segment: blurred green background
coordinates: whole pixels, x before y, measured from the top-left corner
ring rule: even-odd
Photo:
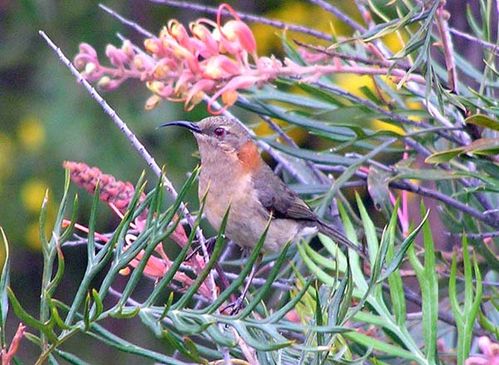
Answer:
[[[50,201],[49,214],[53,217],[63,190],[64,171],[61,164],[65,160],[82,161],[120,179],[135,182],[146,165],[121,133],[60,62],[38,34],[38,30],[44,30],[70,59],[76,54],[80,42],[90,43],[102,57],[107,43],[121,44],[115,33],[119,32],[137,44],[142,44],[141,37],[100,9],[97,1],[0,0],[0,224],[5,230],[10,243],[12,258],[12,287],[27,310],[37,313],[42,261],[38,236],[38,219],[41,202],[47,188]],[[167,164],[167,174],[177,187],[185,180],[185,176],[196,164],[194,139],[184,130],[156,130],[157,125],[166,121],[183,118],[198,120],[207,114],[202,104],[185,116],[182,105],[165,102],[153,111],[145,112],[143,105],[149,94],[143,85],[136,82],[129,82],[117,91],[103,95],[106,99],[152,153],[160,165]],[[305,1],[258,1],[230,2],[236,10],[266,15],[291,22],[308,25],[326,32],[333,30],[340,33],[347,31],[341,23],[335,22],[331,15]],[[156,34],[169,19],[176,17],[185,24],[196,18],[212,16],[136,0],[124,1],[111,0],[104,3],[124,16],[134,20]],[[80,336],[68,344],[68,349],[80,348],[79,352],[85,360],[100,364],[125,362],[133,365],[134,357],[119,355],[113,351],[103,351],[102,345],[94,341],[83,342]],[[60,298],[69,298],[76,289],[86,261],[84,247],[65,249],[67,273]],[[265,26],[253,26],[260,54],[279,54],[280,48],[276,30]],[[161,347],[142,326],[130,321],[106,324],[121,333],[128,333],[130,339],[142,344],[150,342],[150,347]],[[106,206],[102,203],[99,219],[101,231],[110,230],[116,223],[116,219]],[[84,224],[87,220],[91,198],[86,192],[78,191],[81,201],[78,221]],[[348,77],[348,88],[353,91],[369,82],[369,78]],[[36,348],[24,340],[20,353],[25,360],[36,354]],[[335,1],[348,11],[348,2]],[[219,2],[202,1],[203,4],[216,6]],[[188,200],[195,205],[197,201],[192,193]],[[154,183],[155,179],[148,171],[149,182]],[[347,84],[347,79],[341,77],[336,81]],[[451,20],[459,27],[460,18]],[[10,328],[18,326],[11,318]],[[153,283],[144,282],[144,290]],[[391,47],[397,49],[397,44],[392,42]]]

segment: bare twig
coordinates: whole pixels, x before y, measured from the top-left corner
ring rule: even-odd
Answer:
[[[124,24],[128,26],[147,37],[151,38],[155,37],[155,35],[144,28],[137,23],[126,18],[122,16],[118,13],[103,4],[99,4],[99,7],[109,14],[117,19]]]
[[[162,172],[159,166],[152,155],[148,152],[144,146],[126,124],[101,96],[97,92],[83,77],[63,53],[42,30],[39,33],[58,56],[61,62],[65,64],[76,79],[88,92],[95,101],[101,106],[104,111],[118,128],[126,137],[131,144],[155,174],[162,179],[166,189],[174,199],[177,199],[178,194],[170,180]],[[209,258],[203,234],[201,229],[197,227],[196,232],[196,236],[204,250],[205,256],[204,258],[207,263]],[[190,226],[193,227],[195,221],[184,203],[182,201],[179,208],[186,218]],[[213,295],[216,296],[216,288],[214,279],[211,272],[209,278],[211,287],[213,291]]]
[[[110,15],[112,16],[122,23],[130,27],[139,33],[145,36],[146,37],[151,37],[151,38],[155,37],[155,35],[135,22],[131,20],[126,18],[110,8],[101,4],[99,6]],[[120,39],[124,40],[125,38],[124,37],[120,37]],[[138,50],[141,47],[137,47]]]
[[[313,50],[317,52],[322,53],[331,57],[336,57],[357,62],[371,65],[375,65],[383,67],[391,67],[393,62],[383,59],[371,59],[359,56],[342,53],[335,51],[325,47],[308,44],[304,42],[297,40],[292,40],[301,47]]]
[[[311,74],[313,76],[301,76],[301,79],[305,81],[328,74],[341,74],[376,75],[382,75],[392,77],[399,80],[406,76],[407,81],[425,85],[426,83],[425,79],[420,75],[414,74],[407,75],[407,71],[396,68],[391,69],[387,67],[366,67],[354,65],[350,66],[339,64],[317,64],[303,66],[293,65],[286,67],[282,67],[275,70],[276,76],[290,76]]]
[[[499,49],[497,45],[484,41],[469,34],[462,32],[457,29],[450,27],[449,28],[449,32],[457,36],[468,40],[479,44],[485,48],[491,50],[494,54],[499,55]]]
[[[452,40],[450,36],[448,22],[447,20],[450,15],[444,8],[444,1],[436,11],[436,21],[442,43],[443,52],[448,75],[448,81],[449,87],[453,92],[458,93],[457,69],[455,63],[453,45]]]
[[[337,8],[329,3],[323,0],[309,0],[310,2],[315,4],[327,11],[333,14],[339,19],[352,28],[360,32],[364,32],[365,28],[358,23],[347,15],[341,10]]]
[[[466,213],[493,227],[499,227],[499,222],[490,215],[485,214],[470,206],[437,191],[417,185],[405,180],[391,181],[388,186],[396,189],[408,191],[440,201],[456,209]],[[340,172],[346,171],[347,167],[343,166],[329,166],[317,165],[325,171]],[[367,174],[361,171],[356,171],[354,175],[362,179],[367,179]]]
[[[447,235],[455,237],[461,237],[465,236],[472,239],[481,239],[499,237],[499,231],[491,231],[493,232],[473,233],[460,233],[446,232]]]
[[[313,36],[320,39],[331,41],[333,37],[325,33],[300,25],[290,23],[286,23],[281,21],[258,16],[237,11],[239,12],[237,13],[242,20],[268,25],[276,28],[289,30]],[[217,14],[218,8],[185,1],[167,0],[150,0],[151,2],[192,10],[199,11],[211,14]],[[230,15],[228,11],[224,9],[221,14]]]

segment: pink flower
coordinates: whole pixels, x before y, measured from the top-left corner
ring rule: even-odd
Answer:
[[[203,99],[204,95],[213,95],[212,100],[220,97],[227,108],[235,103],[238,94],[237,89],[250,87],[263,78],[252,75],[257,67],[249,63],[249,55],[256,63],[256,41],[250,29],[229,5],[221,4],[216,22],[206,19],[199,19],[189,25],[189,31],[176,20],[170,20],[156,38],[149,38],[144,41],[145,52],[136,49],[126,40],[120,49],[110,44],[106,48],[106,55],[112,67],[105,67],[100,64],[94,49],[87,44],[81,44],[79,53],[74,61],[77,68],[83,71],[83,76],[90,81],[97,81],[100,88],[106,91],[116,89],[128,78],[136,78],[145,83],[154,96],[148,99],[146,105],[148,109],[155,107],[161,99],[184,102],[185,108],[189,110]],[[233,18],[222,24],[221,15],[226,8]]]
[[[118,180],[111,175],[105,174],[96,167],[91,167],[84,163],[67,161],[62,165],[70,171],[71,180],[89,193],[94,194],[98,183],[100,188],[100,200],[107,202],[116,214],[122,219],[135,193],[135,188],[131,183]],[[158,280],[164,276],[171,266],[173,262],[164,251],[161,241],[154,249],[154,254],[148,258],[143,273],[146,276],[154,280]],[[125,238],[126,243],[125,250],[133,244],[140,233],[144,230],[148,213],[146,209],[140,216],[136,218]],[[177,224],[176,228],[169,237],[173,241],[183,248],[187,244],[188,238],[182,224]],[[193,276],[201,272],[205,266],[204,261],[200,256],[196,254],[183,264],[190,268]],[[184,272],[178,271],[174,277],[178,289],[184,291],[192,284],[193,279]],[[144,258],[144,250],[141,250],[130,262],[128,266],[119,272],[123,275],[128,275],[132,268],[136,268]],[[199,294],[210,298],[212,293],[207,283],[203,283],[199,290]],[[108,242],[108,236],[95,232],[95,239],[104,242]],[[76,223],[75,228],[88,233],[88,228]],[[64,220],[63,225],[67,226],[70,222]],[[145,199],[145,194],[141,194],[140,200]],[[179,216],[175,216],[173,220],[178,220]]]
[[[475,355],[470,357],[465,361],[465,365],[499,365],[499,343],[493,342],[486,336],[483,336],[478,339],[478,345],[483,355]]]
[[[217,114],[236,103],[240,91],[254,87],[259,87],[274,80],[279,76],[300,78],[304,82],[311,82],[326,74],[339,73],[349,73],[374,75],[387,74],[400,79],[407,73],[400,69],[391,69],[375,66],[359,66],[346,64],[336,56],[332,58],[325,53],[314,54],[308,50],[301,49],[302,54],[311,65],[300,65],[286,58],[283,62],[273,57],[258,57],[256,50],[256,40],[250,28],[228,4],[220,4],[215,22],[202,18],[190,23],[188,29],[174,19],[169,21],[156,37],[144,40],[144,52],[126,40],[120,48],[110,45],[106,49],[106,55],[111,66],[107,67],[101,64],[94,49],[88,44],[80,44],[80,51],[74,59],[75,65],[89,81],[97,81],[99,87],[105,90],[115,90],[127,79],[137,79],[144,83],[153,94],[146,102],[146,109],[153,109],[162,99],[183,103],[187,111],[207,97],[209,100],[208,111]],[[407,81],[426,82],[420,75],[408,75]],[[212,109],[213,102],[221,100],[223,106],[221,110],[216,111]],[[222,15],[227,10],[231,18],[223,24]]]

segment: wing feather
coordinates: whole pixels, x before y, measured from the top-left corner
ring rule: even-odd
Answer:
[[[292,219],[308,221],[317,221],[317,216],[304,201],[281,180],[267,165],[263,165],[254,176],[253,183],[257,191],[258,198],[263,207],[276,218]]]

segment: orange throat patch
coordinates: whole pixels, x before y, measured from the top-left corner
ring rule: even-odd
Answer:
[[[241,148],[237,154],[239,160],[240,160],[245,171],[252,171],[256,169],[261,165],[262,161],[258,149],[256,145],[253,141],[247,141]]]

